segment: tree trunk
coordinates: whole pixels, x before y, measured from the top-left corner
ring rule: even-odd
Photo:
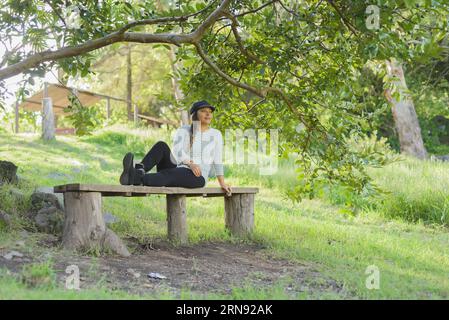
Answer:
[[[179,85],[179,81],[177,77],[177,71],[179,67],[177,63],[176,62],[176,57],[175,52],[173,47],[171,45],[169,55],[173,73],[173,77],[171,78],[172,82],[173,90],[175,99],[178,104],[184,97],[184,95]],[[181,110],[181,119],[182,125],[188,125],[189,123],[189,115],[187,111],[188,110]]]
[[[408,155],[421,159],[427,158],[427,152],[424,145],[418,120],[413,101],[410,95],[407,91],[408,89],[406,83],[402,66],[399,62],[392,58],[391,61],[386,60],[387,67],[387,71],[390,77],[396,77],[394,84],[397,89],[401,94],[401,100],[398,101],[393,98],[388,89],[385,93],[386,97],[392,106],[392,111],[396,129],[398,134],[401,152]]]
[[[127,106],[128,120],[131,121],[133,120],[133,116],[132,95],[132,69],[131,52],[131,48],[128,43],[127,62]]]

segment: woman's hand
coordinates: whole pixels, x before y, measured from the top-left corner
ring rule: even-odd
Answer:
[[[223,182],[224,183],[220,183],[221,188],[225,191],[227,195],[231,195],[232,191],[231,186]]]
[[[190,162],[189,165],[190,168],[196,177],[202,176],[201,175],[201,170],[199,166],[199,165],[196,164],[192,162]]]
[[[223,175],[219,175],[218,174],[217,179],[221,187],[226,193],[227,196],[231,196],[232,190],[230,185],[226,184],[224,180],[224,176]]]

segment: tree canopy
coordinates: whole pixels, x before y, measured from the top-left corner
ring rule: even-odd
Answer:
[[[449,8],[446,1],[414,0],[343,1],[327,0],[294,1],[286,0],[258,1],[251,0],[193,1],[53,1],[9,0],[2,3],[0,9],[0,41],[5,47],[6,53],[0,63],[0,81],[21,73],[28,75],[27,81],[32,82],[34,76],[41,76],[54,65],[61,67],[68,75],[87,76],[91,71],[92,60],[99,49],[121,42],[172,45],[177,46],[177,57],[184,67],[180,71],[181,86],[187,94],[184,103],[187,107],[193,100],[206,99],[219,107],[218,121],[219,128],[279,128],[282,155],[297,154],[298,171],[301,182],[292,195],[298,199],[303,194],[313,195],[322,183],[335,182],[341,183],[361,193],[373,189],[365,172],[365,164],[383,162],[372,153],[355,147],[347,140],[358,136],[376,115],[376,111],[366,107],[371,94],[361,80],[363,70],[373,64],[394,96],[401,94],[392,86],[393,82],[382,69],[382,62],[392,58],[405,62],[438,62],[447,50]],[[72,22],[66,15],[76,9],[78,21]]]

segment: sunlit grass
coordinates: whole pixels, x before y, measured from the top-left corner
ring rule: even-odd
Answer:
[[[260,192],[256,195],[255,214],[255,233],[247,240],[264,244],[266,254],[312,265],[326,276],[336,280],[350,297],[387,299],[392,298],[449,298],[449,257],[448,253],[449,233],[446,227],[449,193],[449,164],[407,159],[384,168],[368,170],[376,183],[391,193],[375,198],[360,199],[363,206],[356,216],[342,215],[340,202],[335,199],[317,199],[294,203],[284,197],[283,191],[295,184],[295,173],[292,161],[281,161],[277,174],[270,176],[259,176],[255,167],[226,166],[226,179],[232,186],[260,186]],[[31,184],[49,186],[75,182],[117,184],[123,155],[130,150],[141,157],[152,144],[159,140],[170,141],[170,132],[163,130],[135,129],[122,126],[106,129],[86,138],[68,137],[58,137],[56,142],[44,143],[35,136],[23,135],[13,136],[0,134],[0,159],[14,161],[19,167],[19,175]],[[110,226],[122,237],[133,237],[144,241],[165,238],[167,233],[165,199],[162,195],[136,198],[110,197],[103,198],[103,211],[112,213],[119,220]],[[187,198],[188,240],[193,244],[203,241],[238,241],[225,231],[223,198],[200,198]],[[365,269],[373,264],[379,268],[381,279],[379,290],[367,290]],[[233,297],[259,297],[257,289],[244,287],[235,289]],[[264,296],[283,297],[283,293],[274,287]],[[346,298],[342,295],[329,293],[325,298]],[[321,298],[309,293],[296,298]],[[218,185],[212,177],[208,186]],[[97,297],[95,293],[86,297]]]

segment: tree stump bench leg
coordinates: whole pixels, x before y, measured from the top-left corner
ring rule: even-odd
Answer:
[[[118,254],[124,256],[130,256],[129,251],[120,238],[111,230],[106,227],[102,213],[102,200],[100,192],[64,192],[65,212],[66,210],[62,240],[63,247],[70,250],[98,248],[102,250],[109,249]]]
[[[228,230],[230,230],[231,234],[238,236],[244,236],[249,234],[253,231],[254,225],[254,202],[255,194],[236,194],[224,198],[225,204],[225,225]]]
[[[186,196],[184,195],[167,194],[166,198],[167,210],[167,218],[168,234],[168,238],[172,241],[179,242],[183,244],[187,243],[187,233],[186,210]]]

